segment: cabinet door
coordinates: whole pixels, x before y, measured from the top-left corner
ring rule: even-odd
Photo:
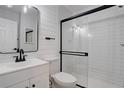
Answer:
[[[30,79],[30,87],[33,88],[49,88],[49,74],[45,73],[43,74],[42,74]]]
[[[23,81],[14,85],[9,87],[10,88],[29,88],[29,80],[25,80],[27,81]]]

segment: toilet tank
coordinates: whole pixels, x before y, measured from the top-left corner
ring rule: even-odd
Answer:
[[[53,57],[49,58],[43,59],[49,62],[49,71],[50,75],[53,74],[60,72],[60,62],[59,57]]]

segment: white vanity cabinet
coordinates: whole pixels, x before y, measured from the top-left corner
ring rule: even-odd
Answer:
[[[34,66],[27,68],[11,72],[12,73],[8,73],[0,75],[0,88],[4,87],[11,88],[48,88],[49,86],[49,65],[47,62],[46,64]]]
[[[44,74],[39,75],[32,78],[28,80],[20,82],[14,85],[10,86],[10,88],[49,88],[49,75],[44,73]]]
[[[30,79],[30,82],[29,87],[34,88],[48,88],[49,86],[49,75],[46,73],[44,73],[44,74],[36,76]]]
[[[18,82],[18,83],[13,85],[7,88],[29,88],[29,80],[25,80],[27,81]]]

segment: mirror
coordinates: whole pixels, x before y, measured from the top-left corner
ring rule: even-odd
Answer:
[[[16,52],[16,51],[12,49],[17,48],[24,49],[25,52],[34,52],[38,50],[38,31],[39,21],[38,23],[39,17],[39,13],[38,9],[32,6],[20,5],[12,5],[14,6],[8,5],[0,5],[0,53],[12,53]]]
[[[27,28],[26,28],[25,32],[26,30],[25,35],[25,43],[27,44],[29,44],[27,43],[32,44],[33,40],[33,29]]]

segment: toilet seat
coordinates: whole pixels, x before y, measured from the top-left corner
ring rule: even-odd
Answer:
[[[54,80],[59,84],[63,86],[71,86],[76,82],[76,78],[70,74],[63,72],[59,72],[61,73],[56,73],[54,76]]]

